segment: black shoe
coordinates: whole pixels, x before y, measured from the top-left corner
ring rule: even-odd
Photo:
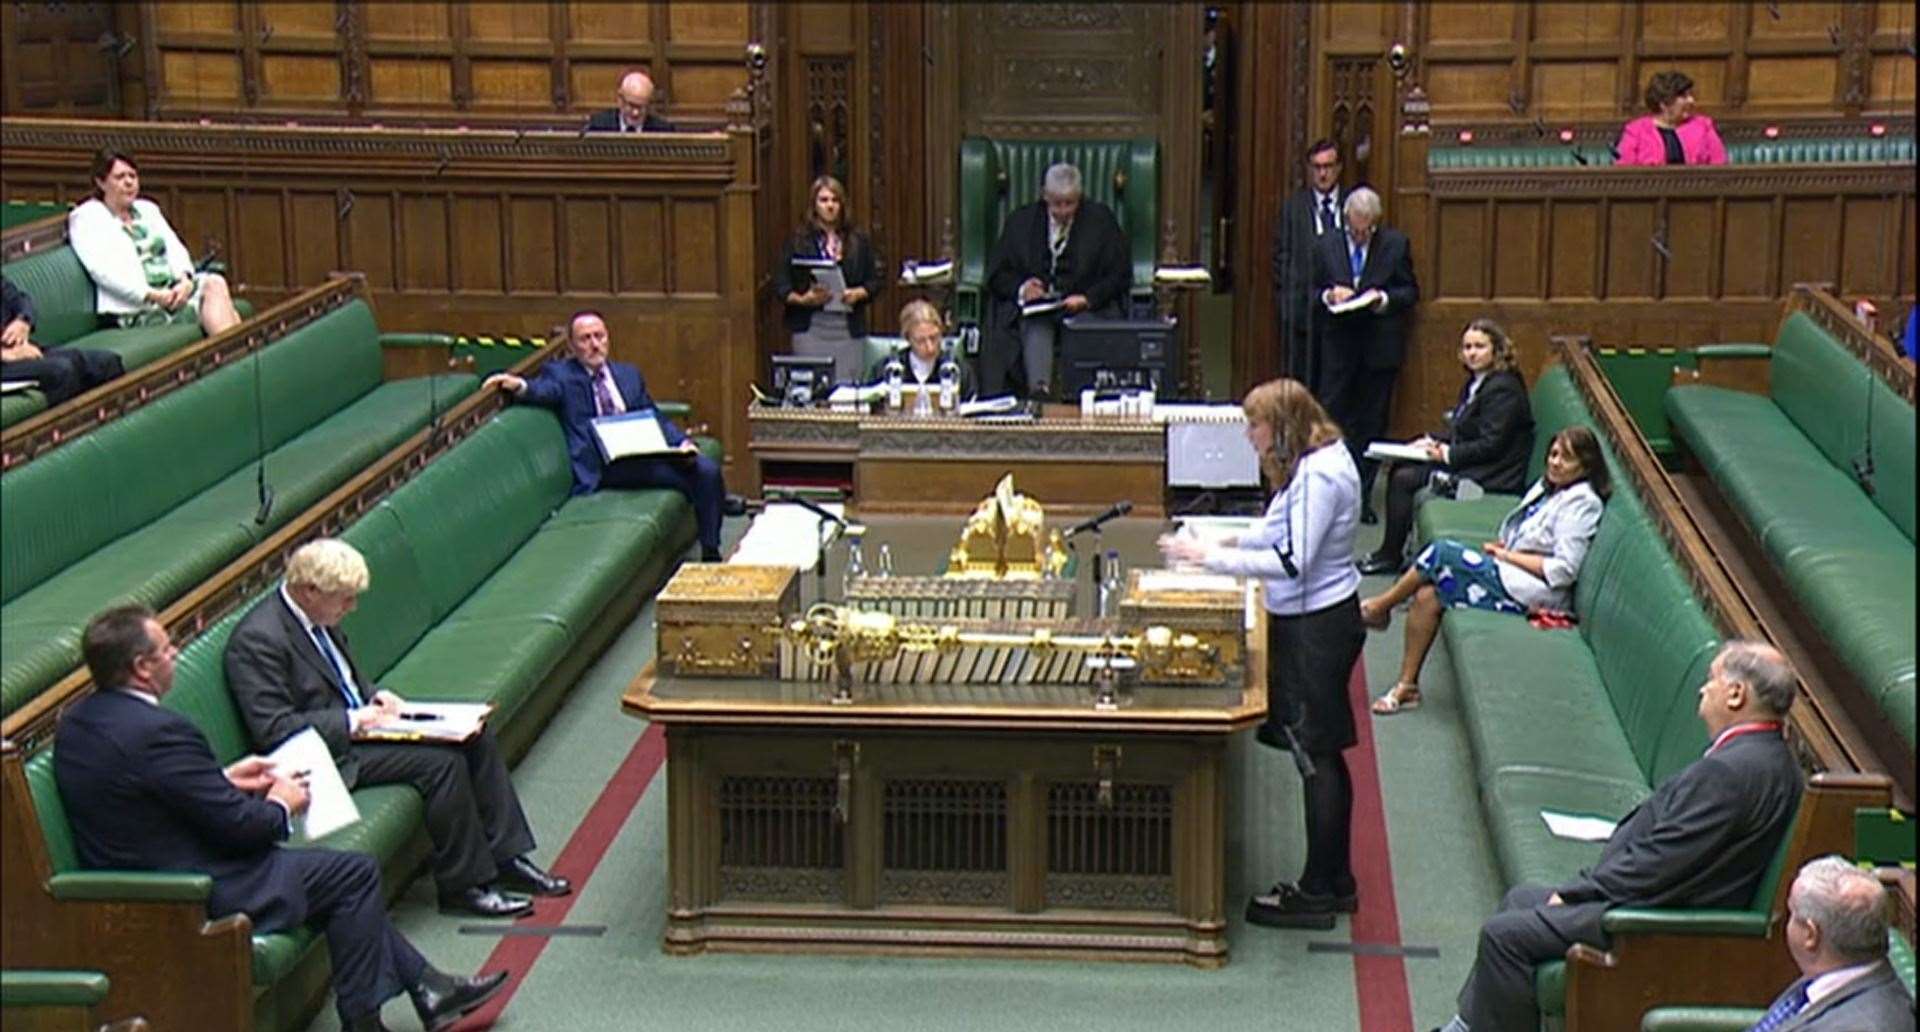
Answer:
[[[1290,752],[1290,744],[1281,729],[1272,723],[1264,722],[1256,727],[1255,734],[1256,741],[1265,746],[1284,752]]]
[[[1245,915],[1248,922],[1269,927],[1300,928],[1326,930],[1334,927],[1336,913],[1350,913],[1357,910],[1357,896],[1337,896],[1304,893],[1291,883],[1279,883],[1267,894],[1257,895],[1249,900]]]
[[[1360,516],[1360,522],[1365,525],[1373,525],[1378,524],[1379,518],[1377,514],[1370,504],[1364,504]]]
[[[704,563],[719,563],[723,561],[723,554],[718,550],[709,550],[703,549],[699,560]]]
[[[529,897],[501,891],[489,885],[478,885],[450,894],[442,894],[438,905],[443,912],[461,912],[487,918],[512,918],[531,913],[533,904]]]
[[[507,888],[533,896],[548,897],[557,897],[569,895],[573,887],[568,879],[555,876],[543,870],[525,855],[508,860],[501,869],[500,884]]]
[[[408,988],[407,992],[422,1023],[428,1032],[439,1032],[457,1023],[461,1018],[482,1006],[505,986],[507,972],[466,978],[451,976],[428,967],[417,984]]]
[[[343,1032],[389,1032],[386,1026],[382,1023],[379,1012],[375,1011],[369,1014],[349,1019],[343,1025]]]
[[[1359,572],[1364,575],[1397,574],[1403,570],[1403,563],[1397,559],[1381,553],[1374,553],[1364,557],[1356,563]]]
[[[747,512],[747,502],[741,495],[728,493],[723,500],[723,515],[730,517],[744,516]]]

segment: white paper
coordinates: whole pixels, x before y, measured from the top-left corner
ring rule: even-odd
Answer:
[[[360,736],[370,740],[393,739],[409,740],[417,738],[444,741],[466,741],[480,732],[494,706],[486,703],[435,703],[410,701],[403,704],[398,718],[365,730]]]
[[[861,386],[850,384],[842,384],[834,387],[827,400],[831,411],[862,412],[869,410],[874,402],[880,399],[887,392],[884,382]]]
[[[903,263],[900,279],[901,285],[924,285],[951,281],[954,265],[953,261],[949,260],[926,262],[907,261]]]
[[[310,803],[304,813],[295,819],[295,827],[309,840],[318,839],[359,821],[360,814],[325,742],[312,727],[307,727],[284,742],[266,758],[282,776],[292,776],[304,770]]]
[[[1063,309],[1065,304],[1065,298],[1048,298],[1044,297],[1030,302],[1023,303],[1021,307],[1021,316],[1029,317],[1049,314]]]
[[[831,312],[848,312],[850,308],[843,299],[847,286],[843,271],[834,260],[823,258],[803,258],[797,257],[792,260],[792,268],[810,273],[815,285],[822,286],[829,290],[830,297],[823,310]]]
[[[1385,296],[1376,288],[1370,288],[1340,303],[1328,303],[1326,306],[1329,312],[1335,314],[1344,314],[1362,309],[1375,304]]]
[[[1154,269],[1153,279],[1156,284],[1191,286],[1208,285],[1213,280],[1207,267],[1199,265],[1192,266],[1159,266]]]
[[[1429,462],[1433,461],[1424,447],[1392,441],[1374,441],[1369,444],[1365,452],[1365,458],[1377,460],[1409,461],[1416,462]]]
[[[655,409],[642,409],[622,414],[595,418],[592,424],[603,459],[609,463],[626,457],[669,454],[677,450],[667,445]]]
[[[823,545],[829,545],[837,537],[839,526],[829,523],[823,539],[820,517],[799,505],[790,503],[772,503],[756,516],[726,562],[730,564],[784,566],[805,570],[815,566]],[[836,502],[824,502],[821,507],[844,518],[845,504]]]
[[[1539,813],[1553,835],[1565,839],[1590,842],[1605,842],[1610,839],[1616,827],[1616,822],[1599,817],[1564,813],[1543,808]]]
[[[1239,593],[1243,590],[1243,581],[1234,575],[1168,570],[1143,570],[1140,575],[1139,588],[1142,593],[1172,591]]]
[[[1172,403],[1156,403],[1153,409],[1153,419],[1160,423],[1245,423],[1245,414],[1241,406],[1236,404]]]
[[[977,399],[960,403],[957,408],[957,413],[962,417],[973,417],[1014,412],[1020,408],[1020,402],[1014,395],[1002,395],[995,397]]]
[[[29,379],[0,381],[0,393],[11,393],[33,389],[38,386],[38,381]]]

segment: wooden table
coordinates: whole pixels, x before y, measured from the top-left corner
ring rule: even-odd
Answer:
[[[1260,720],[1266,711],[1264,632],[1250,631],[1246,685],[1233,688],[1142,688],[1115,711],[1095,712],[1085,688],[1041,686],[856,686],[853,705],[828,704],[823,686],[775,681],[663,678],[649,665],[624,694],[623,710],[666,726],[668,748],[670,894],[664,944],[666,951],[863,952],[1056,956],[1151,960],[1214,968],[1226,962],[1225,870],[1228,736]]]
[[[1075,406],[1048,405],[1040,419],[1024,423],[992,423],[949,418],[836,413],[818,409],[751,408],[748,415],[750,448],[758,460],[762,485],[818,484],[850,488],[856,505],[867,514],[963,514],[971,512],[1004,473],[1013,472],[1018,489],[1061,515],[1088,515],[1123,499],[1131,500],[1140,516],[1164,515],[1166,454],[1165,427],[1145,420],[1083,419]]]

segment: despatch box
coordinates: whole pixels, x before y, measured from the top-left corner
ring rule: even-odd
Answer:
[[[778,677],[781,623],[798,613],[799,571],[792,567],[685,562],[656,598],[658,668],[665,675],[685,677]]]
[[[1164,570],[1134,568],[1128,572],[1128,587],[1119,607],[1120,627],[1135,629],[1159,625],[1190,633],[1216,648],[1219,664],[1236,680],[1243,676],[1249,605],[1247,580],[1220,574],[1190,574]]]

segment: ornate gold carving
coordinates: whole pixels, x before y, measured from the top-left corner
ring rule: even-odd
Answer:
[[[1044,512],[1040,504],[1013,489],[1013,477],[1010,472],[1000,480],[991,496],[981,502],[964,526],[960,539],[950,555],[947,577],[1034,578],[1041,576],[1044,564],[1049,563]]]
[[[663,673],[696,677],[778,677],[779,668],[780,622],[797,604],[797,571],[790,567],[684,563],[656,598],[658,652]]]

